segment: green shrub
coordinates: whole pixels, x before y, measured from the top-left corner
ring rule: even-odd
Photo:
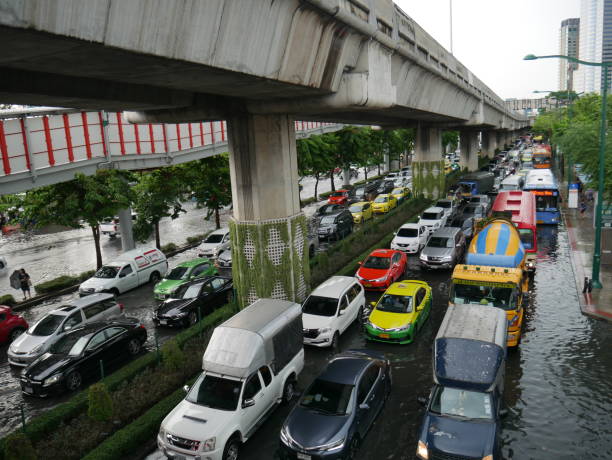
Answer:
[[[88,416],[94,420],[102,422],[111,420],[113,416],[113,402],[107,387],[104,383],[97,383],[90,386],[88,392]]]
[[[186,241],[188,245],[196,244],[200,242],[202,240],[197,236],[189,236],[191,237],[187,237]]]
[[[4,458],[7,460],[37,460],[36,452],[29,438],[24,433],[15,433],[7,438],[4,448]]]
[[[168,341],[162,346],[161,351],[163,364],[165,369],[171,371],[177,371],[183,368],[185,361],[185,357],[183,352],[175,340]]]
[[[81,282],[86,280],[90,278],[95,274],[96,270],[90,270],[88,271],[83,272],[79,275],[79,279]]]
[[[9,294],[5,295],[0,296],[0,305],[12,306],[15,305],[16,302],[13,296]]]
[[[36,285],[35,284],[35,289],[37,293],[48,293],[57,291],[78,284],[81,280],[80,276],[75,276],[63,275],[59,277]]]
[[[161,250],[164,254],[168,254],[169,253],[177,250],[178,248],[176,244],[174,243],[169,243],[165,245],[162,245]]]

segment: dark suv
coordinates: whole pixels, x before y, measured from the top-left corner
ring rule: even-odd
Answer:
[[[318,234],[319,240],[338,240],[345,237],[351,233],[353,228],[353,218],[351,213],[347,209],[335,213],[322,216],[319,223],[318,230]]]
[[[377,190],[380,185],[380,181],[374,181],[358,186],[352,190],[349,199],[352,202],[372,201],[377,195]]]
[[[387,179],[382,182],[379,186],[377,190],[378,194],[386,194],[391,193],[391,192],[395,187],[395,181],[393,180],[389,180]]]

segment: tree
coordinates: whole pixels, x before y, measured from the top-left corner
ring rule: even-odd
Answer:
[[[442,136],[442,146],[445,151],[448,146],[450,149],[453,153],[457,149],[459,140],[459,131],[443,131]]]
[[[340,167],[344,170],[350,169],[350,164],[359,162],[360,157],[362,157],[367,145],[369,141],[368,134],[364,128],[350,126],[346,126],[335,133],[337,138],[335,153],[335,165]]]
[[[135,198],[133,208],[138,216],[134,226],[134,236],[141,241],[145,241],[153,232],[155,236],[156,248],[161,249],[159,226],[160,220],[164,217],[178,218],[181,212],[186,212],[182,206],[181,200],[186,189],[183,169],[175,167],[165,167],[141,175],[137,184],[134,188]]]
[[[321,135],[315,135],[310,137],[298,140],[296,144],[297,151],[298,169],[300,176],[313,176],[315,179],[314,198],[317,199],[318,195],[318,184],[321,176],[334,167],[333,162],[333,156],[331,153],[335,147],[327,143],[325,137]]]
[[[220,216],[219,212],[222,207],[232,203],[230,172],[229,169],[229,155],[225,152],[224,154],[213,156],[184,164],[179,166],[188,186],[199,205],[208,208],[208,213],[205,219],[209,219],[214,213],[216,229],[220,228]]]
[[[131,173],[115,170],[100,170],[95,175],[89,176],[77,173],[73,180],[39,188],[27,192],[23,203],[25,218],[32,226],[39,227],[51,224],[63,225],[73,228],[83,228],[82,220],[90,226],[93,235],[96,253],[96,262],[98,268],[102,266],[102,258],[100,246],[100,240],[99,223],[105,219],[115,216],[119,210],[130,207],[134,195],[128,183]]]

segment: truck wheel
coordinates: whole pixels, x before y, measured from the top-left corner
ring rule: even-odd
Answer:
[[[22,328],[16,328],[12,330],[9,336],[9,343],[11,343],[21,335],[24,331],[24,329]]]
[[[150,283],[154,284],[158,282],[161,278],[159,272],[155,271],[150,276],[150,280],[149,278]]]
[[[295,394],[295,381],[293,377],[289,377],[284,386],[282,398],[284,403],[286,404],[290,402],[293,398]]]
[[[232,437],[226,444],[223,453],[222,460],[238,460],[239,456],[240,446],[240,442],[236,437]]]

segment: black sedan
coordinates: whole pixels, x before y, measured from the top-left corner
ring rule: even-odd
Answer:
[[[233,284],[231,278],[219,276],[212,276],[195,280],[184,284],[167,299],[157,307],[153,320],[156,326],[185,327],[194,324],[198,321],[198,317],[202,318],[218,307],[225,305],[233,300]]]
[[[24,370],[20,378],[22,393],[33,396],[44,397],[62,390],[74,391],[80,388],[84,381],[98,380],[101,376],[102,366],[106,374],[135,355],[139,354],[148,335],[145,328],[138,319],[128,318],[120,320],[91,323],[72,330],[58,340],[42,357],[35,361]]]
[[[349,350],[332,358],[327,367],[320,376],[316,378],[300,399],[283,424],[280,435],[280,450],[281,458],[342,459],[354,459],[360,444],[381,410],[391,388],[391,366],[382,354],[368,350]]]

